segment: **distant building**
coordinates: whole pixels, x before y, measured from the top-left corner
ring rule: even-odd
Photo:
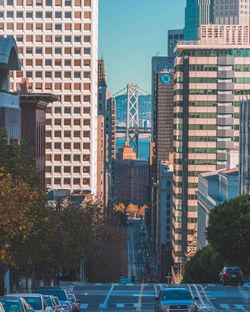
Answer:
[[[168,33],[168,57],[175,57],[175,55],[174,50],[177,42],[180,41],[184,40],[184,30],[182,29],[178,29],[174,30],[169,30]]]
[[[250,99],[244,99],[241,101],[240,108],[240,152],[239,175],[239,191],[241,195],[246,194],[250,194],[250,126],[249,128],[250,121]]]
[[[15,71],[21,69],[21,65],[18,56],[18,52],[16,44],[14,38],[10,37],[5,38],[1,37],[0,40],[0,127],[6,129],[8,139],[12,139],[21,140],[21,112],[19,102],[19,97],[15,94],[10,92],[10,82],[9,71]]]
[[[214,20],[213,0],[187,0],[186,4],[185,13],[185,19],[184,36],[184,40],[198,40],[198,30],[201,24],[202,25],[212,24]]]
[[[166,276],[171,276],[172,256],[172,209],[173,201],[172,203],[173,187],[173,165],[168,162],[161,162],[159,169],[159,182],[156,187],[157,189],[157,197],[156,220],[156,229],[154,247],[155,245],[156,266],[156,270],[157,280],[163,282],[167,282]]]
[[[51,103],[59,100],[59,97],[52,94],[38,93],[19,93],[20,100],[21,114],[21,136],[25,141],[30,149],[31,154],[34,156],[34,165],[35,165],[43,183],[45,185],[45,154],[46,149],[45,142],[45,121],[46,111],[48,103]],[[66,175],[64,179],[67,179]]]
[[[198,191],[196,192],[197,196],[198,210],[197,245],[197,248],[200,249],[206,246],[207,242],[205,232],[208,225],[209,216],[212,209],[219,204],[229,200],[238,196],[239,194],[239,168],[234,168],[232,169],[220,170],[218,171],[205,173],[200,175],[198,181]]]
[[[140,206],[148,203],[148,162],[143,160],[139,160],[135,159],[137,155],[133,152],[133,148],[126,143],[125,142],[124,146],[119,147],[119,151],[117,154],[117,159],[114,163],[113,167],[113,171],[115,190],[115,203],[123,203],[127,205],[131,202],[135,204]]]

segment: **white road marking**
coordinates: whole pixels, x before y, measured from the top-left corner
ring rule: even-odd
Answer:
[[[245,311],[247,311],[244,307],[244,306],[240,304],[236,304],[234,305],[238,308],[237,309]]]
[[[115,307],[120,308],[124,308],[125,304],[121,303],[119,303],[115,305],[117,306]]]
[[[231,310],[228,304],[220,304],[220,305],[223,309],[230,310],[231,312]]]
[[[157,298],[157,289],[156,284],[154,284],[155,295]]]
[[[134,308],[141,308],[142,306],[142,304],[140,303],[134,303]]]
[[[80,309],[87,309],[88,308],[88,304],[80,304]]]
[[[113,290],[116,284],[112,284],[110,289],[105,299],[104,303],[99,305],[100,308],[107,308],[107,304]]]

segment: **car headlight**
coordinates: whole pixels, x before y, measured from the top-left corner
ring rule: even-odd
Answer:
[[[195,312],[196,310],[196,306],[193,304],[189,306],[189,312]]]

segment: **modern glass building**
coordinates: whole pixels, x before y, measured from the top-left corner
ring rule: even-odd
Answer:
[[[185,19],[184,36],[184,40],[198,40],[198,32],[200,25],[208,24],[212,24],[213,22],[213,6],[214,0],[187,0],[185,11]]]

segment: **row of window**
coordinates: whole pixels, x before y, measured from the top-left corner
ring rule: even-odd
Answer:
[[[204,78],[200,77],[199,78],[195,77],[190,77],[189,79],[189,83],[217,83],[217,78],[212,78],[208,77]],[[235,78],[233,81],[236,83],[250,83],[250,78]],[[179,77],[175,79],[175,83],[183,83],[183,77]]]
[[[216,165],[217,163],[217,161],[216,160],[202,159],[189,159],[188,162],[189,165]],[[182,159],[176,159],[174,160],[175,164],[182,164]]]
[[[65,66],[69,66],[82,67],[82,66],[86,67],[90,67],[91,63],[90,59],[83,59],[85,60],[78,59],[74,59],[73,63],[71,59],[65,59],[63,62],[62,59],[55,59],[53,63],[55,63],[53,65],[59,67]],[[46,60],[40,59],[34,59],[36,60],[30,59],[26,59],[26,66],[33,66],[33,63],[36,67],[38,66],[42,67],[45,66],[52,67],[52,63],[52,59],[44,59]],[[20,59],[21,64],[23,65],[23,59]],[[31,78],[32,75],[32,72],[28,72]],[[26,74],[27,76],[27,71]]]
[[[62,185],[61,184],[63,180],[63,184],[68,185],[70,185],[72,183],[74,185],[80,185],[80,178],[72,178],[74,179],[68,178],[63,178],[65,179],[58,178],[54,178],[54,184],[58,185]],[[82,184],[85,185],[89,186],[90,184],[90,179],[88,178],[83,178],[82,180]],[[52,183],[52,179],[50,178],[46,178],[45,181],[46,185],[51,185]]]
[[[79,154],[71,155],[73,154],[65,154],[64,153],[63,158],[61,154],[54,154],[53,160],[56,161],[62,161],[62,158],[65,161],[72,161],[72,160],[76,162],[80,162],[81,160],[81,155]],[[86,161],[89,162],[90,160],[90,155],[88,154],[84,154],[86,155],[82,155],[82,161]],[[46,154],[46,161],[52,161],[52,155],[50,154]]]
[[[187,56],[204,57],[221,57],[225,56],[242,57],[250,57],[250,49],[228,49],[222,50],[224,49],[219,50],[219,49],[214,50],[210,49],[206,50],[205,49],[203,50],[184,50],[183,52],[183,56]]]
[[[24,72],[22,71],[18,71],[16,72],[16,76],[17,78],[21,78],[24,76],[34,78],[32,77],[40,78],[44,78],[42,77],[49,78],[67,78],[71,79],[73,78],[86,79],[90,79],[91,75],[90,71],[83,71],[85,72],[79,71],[63,71],[65,72],[59,71],[55,71],[54,73],[51,71],[37,71],[35,72],[31,71],[27,71],[24,75]],[[27,73],[29,73],[28,76],[27,75]]]
[[[63,107],[65,108],[55,106],[54,109],[54,113],[57,114],[61,114],[63,109],[65,114],[69,114],[73,113],[76,114],[80,114],[82,109],[82,111],[85,114],[89,114],[90,112],[90,107],[73,107],[75,108],[69,107]],[[68,96],[64,96],[64,102],[70,102],[71,100],[71,95],[66,95]],[[74,100],[75,102],[79,102],[80,100],[80,95],[79,97],[74,95]],[[52,113],[52,107],[47,107],[47,113],[50,114]],[[90,96],[88,96],[88,100],[90,100]],[[85,96],[82,98],[85,99]]]
[[[189,124],[189,130],[215,130],[217,129],[217,125],[213,125],[199,124]],[[181,130],[183,129],[183,125],[182,124],[178,124],[176,125],[175,123],[174,128],[174,129]]]
[[[197,223],[197,218],[189,218],[187,219],[188,223]],[[175,222],[182,222],[182,217],[178,216],[179,217],[175,217]]]
[[[72,143],[68,142],[60,143],[62,142],[55,142],[53,146],[55,150],[56,149],[60,149],[61,150],[63,146],[63,150],[71,150],[71,148],[76,149],[80,149],[81,143],[77,142]],[[85,150],[90,150],[90,143],[86,142],[85,141],[82,145],[82,149]],[[46,145],[46,149],[52,149],[52,143],[50,142],[46,142],[45,147]]]
[[[189,113],[188,117],[191,118],[217,118],[217,114],[215,113],[197,113],[191,112],[193,113]],[[174,113],[174,118],[183,118],[183,113],[179,112],[178,113]]]
[[[25,35],[25,41],[28,42],[42,42],[40,43],[46,42],[57,43],[55,42],[62,43],[63,41],[66,43],[72,43],[73,41],[76,43],[82,43],[82,38],[81,36],[77,36],[65,35],[66,36],[58,35],[33,35],[29,34],[31,35]],[[83,43],[90,43],[91,41],[91,36],[87,35],[89,36],[83,36]],[[16,37],[17,42],[22,42],[24,41],[24,37],[23,35],[17,34]],[[0,24],[0,30],[1,28],[1,22]]]
[[[27,12],[21,11],[16,11],[16,18],[24,18],[24,16],[27,18],[31,18],[35,17],[37,19],[41,18],[42,19],[44,18],[49,19],[56,18],[61,19],[64,17],[65,19],[74,17],[74,19],[81,19],[82,17],[82,12],[80,11],[73,12],[69,11],[64,12],[60,11],[58,11],[54,12],[54,14],[50,11],[42,12],[44,11],[35,11],[37,12],[29,11],[25,11]],[[0,18],[4,18],[4,14],[5,12],[5,17],[10,18],[14,18],[14,11],[10,11],[4,12],[5,11],[0,11]],[[83,17],[86,18],[91,18],[91,12],[89,11],[84,11],[83,13]]]
[[[190,153],[216,153],[216,148],[189,148],[188,151]],[[182,147],[176,147],[175,146],[174,151],[178,153],[182,153]]]
[[[189,102],[189,106],[197,106],[195,107],[204,106],[211,106],[215,107],[217,106],[217,102],[209,101],[197,101],[195,102]],[[181,101],[176,101],[175,104],[176,107],[183,107],[183,102]],[[235,107],[239,107],[240,106],[240,102],[236,101],[235,100],[234,105]]]
[[[197,200],[197,196],[194,194],[188,194],[188,200]],[[182,197],[182,194],[180,193],[177,194],[173,192],[174,194],[174,198],[176,199],[180,199],[181,201]],[[180,175],[179,173],[179,176],[182,176],[182,171]]]
[[[16,30],[47,30],[66,31],[70,31],[74,30],[75,31],[79,31],[83,30],[86,31],[90,31],[91,29],[91,24],[89,23],[79,24],[81,23],[24,23],[15,23],[7,22],[6,25],[3,23],[0,24],[0,29],[5,30],[14,30],[14,26]]]
[[[81,49],[80,47],[77,47],[73,49],[69,47],[63,49],[60,47],[54,47],[56,48],[48,47],[43,48],[41,47],[37,47],[34,49],[31,47],[27,47],[25,50],[26,54],[34,54],[32,53],[38,54],[53,55],[57,54],[61,55],[65,54],[64,55],[70,54],[69,55],[75,54],[76,55],[82,55],[82,54],[86,55],[90,55],[91,53],[91,48],[85,48]],[[20,47],[19,46],[18,51],[19,54],[23,54],[24,52],[24,48]]]
[[[36,82],[34,85],[36,90],[40,90],[44,88],[46,90],[52,90],[52,84],[55,91],[56,90],[75,90],[80,91],[85,90],[90,90],[91,88],[91,84],[89,83],[83,83],[85,84],[77,83],[72,84],[70,83],[63,83],[65,84],[59,83],[53,83],[55,84],[49,83],[44,83],[46,84]]]
[[[75,131],[67,130],[63,131],[59,130],[55,130],[54,132],[48,130],[48,131],[45,132],[45,136],[48,138],[56,137],[59,138],[63,137],[66,138],[72,138],[70,137],[80,138],[81,136],[81,131]],[[82,132],[82,136],[85,138],[90,138],[90,131],[86,131],[86,130]],[[80,150],[80,145],[79,148]]]
[[[198,211],[198,207],[196,206],[188,206],[188,211],[193,211],[191,212],[195,211]],[[182,210],[182,206],[180,205],[175,205],[174,208],[175,210],[180,211]]]
[[[188,139],[188,141],[193,142],[216,142],[217,138],[216,136],[189,136]],[[182,135],[178,135],[180,136],[174,136],[174,140],[177,141],[182,141],[183,139]]]
[[[69,166],[65,166],[63,167],[59,166],[55,166],[54,168],[54,172],[57,173],[63,173],[61,172],[68,173],[80,173],[81,171],[81,167],[79,166],[73,166],[73,168],[72,168]],[[87,166],[83,167],[82,168],[82,172],[84,173],[88,173],[90,172],[90,168],[89,166],[85,167]],[[52,167],[47,165],[45,171],[48,173],[52,173]]]
[[[70,125],[78,126],[82,126],[80,125],[86,126],[90,126],[90,119],[64,119],[64,120],[57,118],[55,118],[53,124],[59,126],[63,125],[66,126],[72,126]],[[48,119],[50,118],[46,119],[46,125],[48,125],[52,126],[52,119]]]
[[[31,6],[35,5],[38,6],[43,6],[44,4],[47,6],[63,6],[61,5],[70,6],[82,6],[82,5],[90,7],[91,5],[91,0],[45,0],[0,0],[0,5],[4,5],[11,6],[15,5],[18,6]]]

